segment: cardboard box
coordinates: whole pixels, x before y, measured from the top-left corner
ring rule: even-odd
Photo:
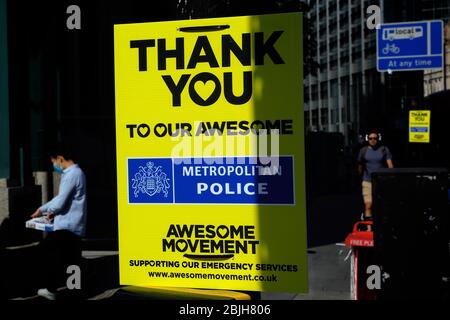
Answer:
[[[53,230],[54,224],[49,221],[47,217],[43,216],[43,217],[34,218],[30,220],[26,221],[26,228],[29,228],[43,231],[48,232],[52,232]]]

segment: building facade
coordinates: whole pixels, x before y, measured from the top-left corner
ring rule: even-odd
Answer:
[[[422,10],[423,16],[425,20],[432,19],[442,19],[446,21],[447,22],[449,21],[450,13],[450,0],[422,0]]]
[[[450,71],[447,66],[447,84],[443,81],[444,70],[435,70],[423,72],[410,72],[387,75],[376,70],[376,30],[367,28],[366,20],[371,14],[366,12],[369,6],[376,5],[381,8],[381,22],[396,22],[441,19],[447,24],[450,16],[450,0],[427,0],[308,0],[309,10],[307,16],[312,26],[313,34],[317,44],[316,51],[317,71],[305,76],[305,123],[308,131],[340,132],[345,138],[346,144],[352,144],[358,136],[373,127],[383,129],[383,122],[391,117],[397,111],[405,108],[406,101],[412,97],[422,97],[422,90],[425,96],[450,88]],[[424,79],[424,88],[416,89],[416,83],[420,83]],[[447,65],[450,64],[449,45],[447,45]],[[449,32],[447,27],[447,40],[449,37]],[[394,118],[392,123],[399,123]]]
[[[423,0],[422,9],[424,20],[443,20],[445,25],[444,33],[445,55],[445,68],[442,70],[436,70],[426,71],[424,74],[424,93],[426,97],[434,93],[450,89],[450,72],[449,68],[450,64],[450,0]]]
[[[376,32],[366,27],[367,9],[370,5],[380,5],[380,1],[354,0],[309,0],[310,11],[306,14],[313,25],[312,29],[317,43],[317,58],[318,67],[317,72],[313,72],[306,77],[304,90],[305,98],[305,116],[307,131],[317,131],[338,132],[344,135],[348,143],[357,136],[360,131],[368,125],[365,120],[376,105],[380,105],[380,76],[376,69]]]

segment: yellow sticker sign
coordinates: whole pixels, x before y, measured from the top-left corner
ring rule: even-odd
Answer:
[[[124,285],[144,285],[264,291],[307,292],[306,220],[303,122],[302,19],[301,12],[269,15],[116,25],[114,29],[115,53],[116,126],[120,283]]]
[[[411,110],[409,114],[410,115],[409,120],[409,142],[414,143],[430,143],[430,122],[431,110]]]

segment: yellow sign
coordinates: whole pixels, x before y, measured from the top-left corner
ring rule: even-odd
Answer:
[[[414,143],[430,143],[430,121],[431,111],[427,110],[411,110],[409,120],[409,142]]]
[[[146,285],[260,291],[307,292],[306,222],[303,121],[302,18],[300,13],[268,15],[116,25],[114,29],[115,56],[116,129],[120,280],[121,285]]]

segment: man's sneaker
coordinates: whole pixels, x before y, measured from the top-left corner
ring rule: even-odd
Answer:
[[[365,216],[364,213],[361,213],[360,220],[363,221],[373,221],[373,217],[371,216]]]
[[[39,297],[40,296],[43,297],[49,300],[55,300],[56,298],[56,294],[49,291],[48,289],[44,288],[43,289],[39,289],[37,293]]]

